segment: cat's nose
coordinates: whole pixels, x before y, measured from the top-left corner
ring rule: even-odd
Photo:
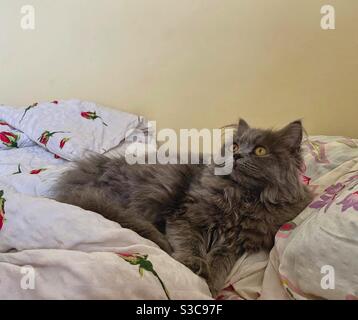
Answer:
[[[239,153],[235,153],[233,157],[234,157],[234,160],[237,160],[242,158],[242,155]]]

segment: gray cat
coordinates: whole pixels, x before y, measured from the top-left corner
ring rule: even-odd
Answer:
[[[299,174],[302,163],[301,153],[302,125],[300,121],[293,122],[279,131],[265,130],[250,128],[244,120],[240,120],[234,137],[233,152],[233,169],[230,175],[222,176],[214,175],[214,165],[155,165],[127,164],[124,158],[113,159],[100,155],[92,156],[85,160],[78,162],[76,168],[68,171],[61,178],[56,188],[57,200],[97,212],[109,219],[120,223],[122,227],[129,228],[146,238],[153,241],[179,261],[206,280],[214,297],[222,287],[236,260],[245,252],[251,253],[272,248],[275,234],[281,225],[294,218],[305,208],[312,198],[308,188],[301,182]]]

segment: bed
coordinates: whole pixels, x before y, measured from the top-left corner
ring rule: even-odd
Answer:
[[[74,160],[85,156],[87,152],[96,152],[114,156],[123,155],[133,132],[142,132],[143,139],[133,143],[146,143],[148,135],[145,119],[135,115],[107,108],[91,102],[76,100],[56,101],[34,104],[20,108],[0,105],[0,299],[213,299],[205,281],[168,255],[152,242],[96,213],[52,200],[52,187],[61,173],[69,168]],[[303,142],[305,165],[302,169],[302,183],[308,184],[316,196],[312,203],[294,220],[282,226],[276,236],[275,246],[270,253],[262,252],[252,255],[243,255],[235,265],[217,299],[358,299],[358,140],[343,137],[309,136]]]

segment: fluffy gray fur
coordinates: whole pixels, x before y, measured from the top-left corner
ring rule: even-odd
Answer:
[[[240,120],[234,141],[239,147],[229,161],[233,161],[233,172],[226,176],[214,175],[214,166],[198,165],[128,165],[124,158],[113,159],[100,155],[95,155],[77,163],[76,168],[70,170],[62,176],[56,188],[56,200],[97,212],[109,219],[120,223],[122,227],[129,228],[158,244],[161,248],[199,275],[205,278],[214,297],[222,287],[236,260],[245,252],[253,253],[262,250],[270,250],[274,243],[274,236],[280,226],[298,215],[313,198],[307,187],[301,183],[299,173],[302,163],[301,153],[302,125],[300,121],[293,122],[279,131],[265,130],[250,128],[244,120]],[[267,149],[267,155],[258,156],[253,152],[258,145]]]

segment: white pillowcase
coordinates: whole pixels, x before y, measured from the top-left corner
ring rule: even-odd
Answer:
[[[77,100],[64,100],[51,102],[37,103],[24,108],[16,108],[5,106],[0,106],[0,119],[3,119],[13,127],[24,132],[30,139],[46,149],[62,158],[69,160],[75,160],[83,157],[85,151],[91,151],[99,153],[103,153],[119,145],[131,131],[136,128],[143,119],[136,115],[100,106],[92,102]]]

